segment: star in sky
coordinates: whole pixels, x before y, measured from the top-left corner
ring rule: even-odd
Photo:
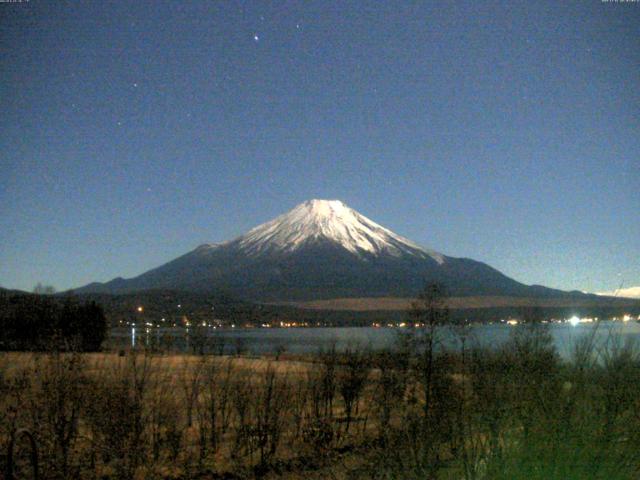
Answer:
[[[253,38],[255,42],[258,42],[260,39],[257,33],[255,34],[254,34]]]

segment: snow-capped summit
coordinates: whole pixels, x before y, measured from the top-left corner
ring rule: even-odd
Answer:
[[[385,228],[357,212],[338,200],[327,200],[313,199],[300,204],[288,212],[268,222],[254,228],[233,242],[238,242],[241,249],[250,255],[266,252],[291,252],[311,243],[321,241],[330,241],[344,248],[350,252],[358,255],[366,253],[374,255],[384,254],[398,256],[405,254],[424,257],[428,256],[440,263],[444,263],[444,256],[434,251],[425,249],[405,238]]]

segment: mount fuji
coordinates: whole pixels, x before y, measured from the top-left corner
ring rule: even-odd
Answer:
[[[78,289],[75,293],[106,293],[117,294],[156,289],[168,289],[203,293],[224,292],[248,300],[266,302],[281,302],[363,297],[413,297],[426,282],[440,282],[446,286],[451,295],[463,297],[468,296],[551,297],[566,296],[570,293],[538,286],[528,286],[512,279],[486,264],[466,258],[454,258],[423,247],[383,227],[337,200],[309,200],[278,217],[254,228],[238,238],[219,244],[205,244],[178,258],[131,279],[118,278],[105,283],[93,283]]]

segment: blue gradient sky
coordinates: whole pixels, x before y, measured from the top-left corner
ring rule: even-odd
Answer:
[[[119,276],[131,277],[184,253],[201,243],[227,240],[309,198],[336,198],[403,236],[447,254],[482,260],[520,281],[565,289],[606,290],[640,284],[640,3],[602,3],[598,0],[533,2],[269,2],[107,1],[52,2],[0,3],[0,286],[29,289],[39,281],[64,289]]]

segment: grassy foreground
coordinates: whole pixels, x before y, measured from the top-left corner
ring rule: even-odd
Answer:
[[[354,349],[341,353],[330,351],[299,359],[172,355],[129,352],[122,356],[116,354],[0,353],[0,450],[3,472],[7,467],[9,442],[16,436],[13,458],[15,478],[33,478],[27,436],[15,434],[20,429],[28,429],[37,444],[40,479],[86,478],[108,479],[159,478],[312,478],[555,479],[640,479],[640,357],[635,347],[613,336],[603,345],[595,346],[591,337],[578,344],[571,362],[560,362],[544,325],[518,326],[508,343],[494,351],[476,349],[461,330],[459,348],[448,352],[437,348],[437,332],[418,328],[400,340],[393,353]]]

